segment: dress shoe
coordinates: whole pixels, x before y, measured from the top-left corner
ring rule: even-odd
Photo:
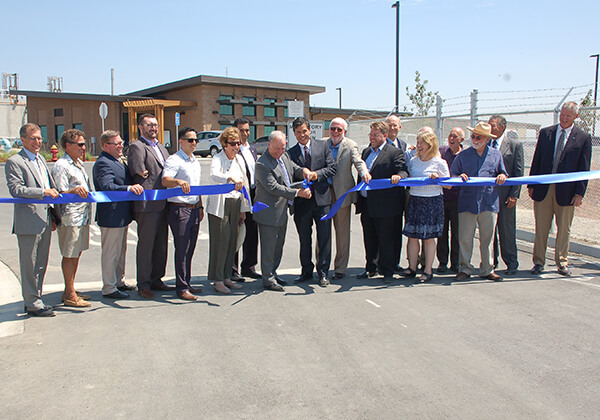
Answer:
[[[362,272],[356,276],[359,279],[365,279],[370,278],[376,276],[376,272],[372,272],[364,271]]]
[[[436,271],[441,274],[444,273],[448,272],[448,270],[447,265],[442,265],[440,264],[437,269]]]
[[[330,282],[327,277],[328,276],[322,275],[319,280],[319,285],[322,287],[327,287],[329,284],[330,286]]]
[[[272,284],[264,286],[264,289],[267,290],[282,292],[285,291],[283,287],[280,285],[276,283],[274,284]]]
[[[335,272],[331,277],[332,280],[337,280],[341,279],[345,277],[345,275],[346,274],[342,273]]]
[[[142,289],[140,289],[138,290],[138,294],[143,298],[147,299],[151,299],[154,298],[154,294],[153,293],[150,289],[146,288]]]
[[[242,276],[247,277],[254,279],[259,279],[261,278],[261,274],[260,274],[255,271],[242,271]]]
[[[162,281],[160,282],[150,286],[151,291],[152,290],[163,291],[174,291],[176,288],[173,286],[169,286],[163,282]]]
[[[393,279],[393,276],[391,275],[384,275],[383,279],[383,283],[388,284],[392,283]]]
[[[197,300],[197,297],[195,296],[187,290],[184,291],[179,293],[177,293],[178,297],[184,300],[193,301]]]
[[[470,276],[470,275],[464,272],[459,272],[455,277],[456,280],[461,281],[465,280],[471,277]]]
[[[107,294],[103,295],[104,298],[117,299],[124,299],[129,297],[129,294],[125,292],[118,290],[116,290],[116,291],[109,294]]]
[[[417,282],[419,283],[423,283],[431,281],[433,278],[433,273],[429,273],[429,274],[424,272],[418,279]]]
[[[310,274],[303,274],[295,279],[294,282],[294,283],[298,283],[305,282],[309,281],[313,279],[313,277],[312,273]]]
[[[203,291],[203,286],[200,286],[197,288],[191,286],[190,285],[188,289],[190,293],[195,294],[201,294]]]
[[[86,307],[90,307],[91,303],[82,299],[78,297],[75,299],[66,299],[63,301],[65,306],[72,307],[80,307],[78,308]]]
[[[503,280],[502,277],[494,272],[492,272],[485,276],[481,276],[481,278],[483,278],[497,282],[501,282]]]
[[[458,266],[451,266],[450,269],[451,272],[455,274],[456,274],[460,271],[459,270]]]
[[[543,266],[539,264],[535,264],[531,270],[531,274],[536,275],[540,275],[543,271]]]
[[[226,286],[225,286],[224,282],[216,281],[214,283],[214,290],[219,293],[226,294],[231,294],[231,290]]]
[[[401,265],[398,264],[398,266],[397,264],[394,270],[395,273],[399,273],[403,271],[403,267],[402,269]]]
[[[127,284],[128,283],[123,282],[123,284],[117,287],[118,290],[123,292],[136,290],[136,286]]]
[[[510,268],[506,270],[504,274],[507,276],[511,276],[516,274],[517,273],[517,269],[515,268]]]
[[[287,281],[280,278],[276,276],[275,279],[278,284],[282,286],[284,286],[288,284],[288,282]]]
[[[559,266],[557,270],[560,275],[567,276],[571,276],[571,272],[567,264],[563,266]]]
[[[408,278],[412,278],[416,277],[416,271],[411,269],[412,268],[408,268],[400,272],[400,275],[403,277]]]
[[[232,273],[231,280],[237,282],[245,282],[246,280],[245,278],[241,276],[237,273]]]
[[[229,279],[225,279],[223,283],[224,283],[224,285],[230,289],[242,289],[243,286],[233,282],[233,281]]]
[[[56,315],[54,311],[49,307],[43,307],[43,308],[36,310],[26,310],[26,314],[37,317],[53,317]]]

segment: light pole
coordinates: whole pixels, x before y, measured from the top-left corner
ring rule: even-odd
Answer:
[[[339,109],[343,108],[342,107],[342,89],[343,88],[339,87],[335,89],[339,91]]]
[[[395,107],[395,111],[398,112],[399,110],[399,92],[400,88],[399,71],[399,37],[400,15],[400,1],[396,1],[391,7],[396,9],[396,88]]]
[[[594,97],[593,106],[596,107],[597,103],[597,97],[598,81],[599,59],[599,54],[593,54],[595,55],[590,55],[590,58],[596,57],[596,69],[595,78],[594,93]],[[594,112],[593,126],[592,133],[593,137],[595,135],[596,115],[596,111],[594,108],[593,114]]]

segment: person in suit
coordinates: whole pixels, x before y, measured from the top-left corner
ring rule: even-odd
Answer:
[[[301,188],[301,183],[294,183],[294,180],[312,177],[312,172],[295,164],[285,153],[287,141],[284,133],[276,130],[269,135],[267,150],[256,162],[256,200],[267,204],[268,208],[254,214],[254,219],[258,225],[261,251],[260,255],[261,271],[263,286],[266,290],[279,291],[284,291],[282,280],[278,278],[276,271],[281,261],[287,227],[288,209],[293,210],[291,205],[295,199],[309,200],[313,194],[309,188]]]
[[[400,149],[404,152],[406,152],[407,148],[406,142],[398,138],[399,131],[402,127],[400,118],[395,115],[389,115],[385,121],[388,125],[388,133],[386,139],[389,144]]]
[[[311,140],[310,122],[305,118],[299,117],[292,122],[292,128],[298,143],[287,151],[291,160],[299,166],[311,170],[314,176],[311,180],[310,188],[313,192],[312,197],[307,200],[299,198],[294,200],[294,220],[300,240],[300,260],[302,269],[301,275],[294,281],[298,283],[312,280],[315,266],[312,261],[312,231],[313,221],[316,227],[318,252],[317,257],[316,268],[320,287],[326,287],[329,283],[328,274],[331,258],[331,220],[321,220],[321,218],[329,212],[331,204],[331,195],[328,180],[332,178],[336,172],[335,162],[330,149],[324,140]]]
[[[127,292],[136,289],[124,282],[128,228],[133,218],[131,202],[125,201],[96,204],[96,220],[101,232],[101,268],[103,285],[102,290],[103,297],[113,299],[122,299],[130,297]],[[93,182],[96,191],[131,191],[139,196],[143,191],[143,187],[138,184],[133,184],[126,164],[122,161],[124,144],[119,132],[112,130],[105,130],[100,137],[102,151],[92,169]]]
[[[142,298],[150,299],[154,297],[152,290],[168,291],[176,289],[171,286],[167,286],[162,280],[166,270],[168,233],[166,200],[154,200],[150,201],[133,201],[134,218],[137,223],[138,240],[136,254],[136,272],[138,293]],[[169,155],[168,151],[158,140],[158,132],[160,128],[154,114],[144,114],[139,117],[140,138],[128,147],[128,167],[134,183],[139,184],[146,190],[157,189],[165,189],[162,185],[162,173],[165,162]]]
[[[388,244],[394,244],[396,231],[389,228],[395,226],[396,220],[403,212],[404,198],[404,189],[399,187],[369,191],[361,191],[356,204],[357,213],[361,214],[366,262],[365,271],[356,277],[361,278],[375,277],[377,271],[383,275],[383,280],[386,284],[391,282],[397,264],[395,247]],[[369,176],[364,179],[367,183],[371,179],[385,179],[390,178],[392,184],[397,184],[401,178],[408,177],[407,168],[402,150],[392,146],[385,141],[388,133],[388,123],[381,121],[375,121],[370,126],[371,130],[369,136],[370,146],[363,150],[362,157],[369,171]]]
[[[577,182],[536,185],[528,185],[529,196],[534,200],[535,236],[532,274],[541,274],[545,264],[545,256],[549,232],[554,216],[556,220],[557,230],[555,249],[555,262],[558,268],[558,273],[565,276],[570,276],[571,272],[568,266],[568,253],[570,238],[570,230],[574,213],[574,208],[581,205],[587,188],[587,180]],[[544,128],[540,131],[530,170],[530,175],[535,175],[584,171],[589,171],[591,162],[591,136],[573,124],[579,113],[579,106],[574,102],[569,101],[564,103],[560,111],[559,124]]]
[[[347,132],[347,122],[342,118],[337,117],[332,120],[329,127],[330,137],[326,140],[336,165],[336,174],[328,180],[333,204],[341,196],[356,185],[352,170],[353,166],[358,173],[359,178],[364,179],[368,171],[364,162],[360,156],[357,143],[345,136]],[[336,253],[334,261],[334,273],[331,279],[340,279],[344,277],[348,264],[350,249],[350,226],[351,204],[356,202],[356,192],[347,195],[338,211],[333,218],[333,224],[335,229],[336,247]]]
[[[508,276],[517,274],[518,264],[516,237],[516,204],[520,195],[521,185],[498,187],[499,201],[499,212],[493,240],[494,266],[498,267],[498,259],[500,252],[507,269],[504,274]],[[490,140],[491,146],[501,152],[508,177],[523,177],[524,159],[523,147],[515,131],[506,131],[506,119],[500,115],[492,115],[488,121],[496,138]]]
[[[51,232],[57,227],[52,215],[53,210],[52,206],[47,204],[27,204],[15,203],[12,233],[17,235],[22,293],[26,312],[31,316],[48,317],[56,316],[54,312],[50,306],[46,306],[42,299],[42,287],[47,267],[51,237]],[[59,194],[43,157],[38,154],[43,141],[40,127],[32,123],[27,123],[20,128],[20,138],[24,147],[19,153],[12,156],[6,161],[5,168],[8,190],[12,197],[19,198],[42,199],[46,197],[57,198]]]
[[[252,212],[246,212],[244,223],[245,225],[245,238],[242,246],[243,254],[243,258],[241,264],[241,277],[238,271],[238,256],[239,252],[235,254],[232,280],[243,282],[245,277],[256,279],[262,278],[260,274],[256,272],[256,265],[258,262],[258,227],[254,221]],[[251,200],[254,200],[256,187],[255,182],[255,167],[258,156],[255,147],[247,142],[250,135],[250,122],[245,118],[239,118],[234,121],[233,127],[237,127],[241,134],[241,143],[239,152],[245,167],[246,175],[250,184],[250,188],[249,192]]]

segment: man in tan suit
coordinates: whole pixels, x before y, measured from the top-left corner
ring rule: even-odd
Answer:
[[[337,166],[336,174],[329,181],[333,204],[342,195],[356,185],[352,167],[356,168],[360,178],[369,181],[370,175],[364,162],[361,158],[358,149],[357,143],[345,136],[347,132],[347,123],[344,119],[337,117],[332,120],[329,127],[330,137],[326,139]],[[356,202],[356,195],[354,192],[347,195],[338,211],[333,218],[336,241],[336,253],[334,261],[334,273],[331,279],[340,279],[344,277],[348,265],[350,246],[350,226],[351,204]]]

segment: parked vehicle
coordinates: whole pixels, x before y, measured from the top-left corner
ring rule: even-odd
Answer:
[[[204,157],[209,155],[213,156],[220,152],[221,146],[218,138],[223,131],[204,131],[202,132],[198,132],[197,136],[199,140],[195,150],[193,154],[198,154]]]
[[[257,154],[263,154],[267,149],[267,145],[269,136],[263,136],[251,141],[249,139],[249,144],[253,145],[256,148]]]

